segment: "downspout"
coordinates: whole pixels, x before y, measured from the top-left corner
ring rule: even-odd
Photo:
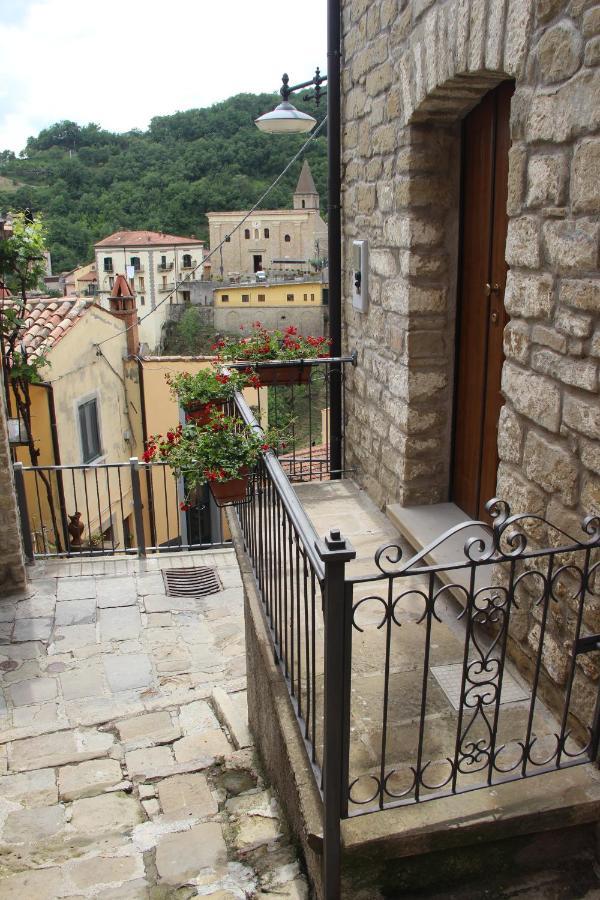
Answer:
[[[331,345],[331,356],[338,357],[342,356],[341,227],[341,180],[340,97],[341,51],[340,47],[341,29],[341,0],[327,0],[327,73],[328,157],[328,244],[329,272],[329,313]],[[330,410],[330,453],[331,479],[342,478],[342,369],[339,363],[331,365]]]
[[[145,465],[145,469],[148,503],[148,508],[150,524],[151,542],[153,547],[157,547],[157,540],[153,499],[151,469]],[[140,395],[141,418],[143,443],[146,444],[148,437],[143,369],[143,365],[140,358],[136,356],[138,368],[138,378]]]
[[[56,417],[53,386],[49,383],[42,383],[41,386],[47,391],[47,397],[50,427],[54,465],[59,466],[61,465],[59,442]],[[65,549],[68,551],[69,547],[68,516],[66,508],[63,478],[63,474],[61,469],[57,469],[56,473],[59,503]]]

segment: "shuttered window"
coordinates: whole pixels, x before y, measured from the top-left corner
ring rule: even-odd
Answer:
[[[78,411],[82,448],[83,463],[88,463],[101,456],[101,448],[96,398],[79,405]]]

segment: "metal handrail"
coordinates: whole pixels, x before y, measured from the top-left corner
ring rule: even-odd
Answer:
[[[273,451],[267,451],[263,455],[265,466],[280,498],[300,538],[302,545],[319,581],[323,582],[325,575],[325,566],[316,549],[316,545],[319,540],[319,536],[304,509],[282,467],[277,457]],[[235,403],[238,411],[245,424],[261,435],[265,433],[254,416],[249,406],[240,392],[235,393]]]
[[[285,366],[316,366],[326,364],[350,363],[355,367],[357,364],[357,351],[354,351],[351,355],[338,357],[297,358],[289,359],[247,360],[239,362],[233,361],[225,361],[225,365],[229,368],[239,369],[254,368],[273,368]]]

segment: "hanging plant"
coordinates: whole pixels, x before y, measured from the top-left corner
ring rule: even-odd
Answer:
[[[255,388],[260,386],[258,376],[233,370],[226,372],[220,371],[213,367],[207,367],[194,374],[187,373],[169,374],[165,377],[172,394],[183,408],[188,419],[193,419],[199,424],[205,424],[209,421],[211,413],[214,409],[222,408],[224,404],[233,399],[236,392],[250,386]]]

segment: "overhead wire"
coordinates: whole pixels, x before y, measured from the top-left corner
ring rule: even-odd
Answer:
[[[222,241],[203,258],[181,281],[177,281],[171,291],[147,313],[138,319],[137,325],[141,324],[161,306],[173,297],[182,286],[190,281],[197,269],[204,266],[206,262],[228,242],[233,234],[235,234],[257,209],[287,173],[292,166],[300,157],[306,149],[319,134],[327,122],[327,116],[325,116],[294,156],[290,160],[283,170],[259,198],[252,207],[232,229],[225,236]],[[119,332],[93,345],[98,348],[137,326],[133,324],[126,327],[124,332]]]

